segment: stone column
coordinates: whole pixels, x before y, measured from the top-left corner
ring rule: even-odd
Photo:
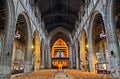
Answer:
[[[44,69],[45,65],[45,60],[44,62],[45,57],[45,53],[44,48],[45,50],[44,42],[42,40],[42,53],[41,51],[42,55],[41,66],[42,69]]]
[[[47,45],[45,45],[45,68],[48,68],[48,56]]]
[[[15,21],[14,12],[13,2],[9,0],[6,1],[6,6],[5,4],[7,11],[5,12],[6,14],[5,22],[6,20],[5,24],[6,22],[5,27],[3,38],[4,40],[3,41],[4,45],[3,43],[3,49],[1,53],[1,57],[0,68],[0,79],[5,79],[6,77],[10,77],[11,73],[11,63],[12,55],[13,43],[14,35],[15,27],[14,29],[15,25]]]
[[[49,70],[51,67],[51,49],[49,44],[47,48],[49,49],[47,49],[48,51],[48,66]]]
[[[69,67],[72,68],[73,68],[73,63],[72,50],[72,46],[73,45],[69,44]]]
[[[0,78],[4,79],[5,77],[10,77],[10,74],[11,74],[11,59],[12,59],[12,48],[14,47],[12,45],[13,44],[13,38],[15,37],[13,36],[11,29],[9,32],[7,31],[4,38],[4,46],[3,46],[3,50],[1,55],[1,58],[2,59],[0,64],[1,64],[1,68],[2,68],[2,76],[0,76]],[[10,37],[12,37],[10,38]],[[11,31],[11,32],[10,32]],[[0,69],[1,70],[1,69]],[[2,77],[3,76],[3,77]]]
[[[79,58],[78,53],[78,41],[76,41],[75,46],[76,50],[75,48],[76,52],[76,69],[79,69],[79,65],[78,58]]]
[[[72,48],[72,54],[73,66],[74,70],[76,67],[76,54],[75,45],[73,43]]]
[[[10,74],[11,74],[11,60],[12,60],[13,40],[14,39],[14,31],[13,31],[13,28],[9,28],[9,26],[7,28],[4,35],[4,41],[3,42],[4,42],[4,45],[3,45],[3,50],[1,54],[1,58],[2,59],[0,64],[1,64],[1,67],[0,68],[2,68],[2,74],[4,74],[2,75],[3,77],[0,76],[0,78],[3,78],[4,79],[5,77],[10,77]],[[8,23],[9,24],[9,23]],[[1,70],[1,69],[0,70]]]
[[[110,69],[111,67],[115,68],[115,71],[117,72],[113,73],[112,74],[113,77],[118,77],[120,79],[120,73],[119,73],[117,68],[118,68],[119,63],[120,65],[120,56],[118,42],[116,33],[116,29],[115,25],[116,27],[115,22],[115,15],[113,14],[115,9],[114,6],[115,2],[114,4],[115,1],[114,0],[110,0],[108,4],[107,13],[106,11],[106,16],[105,20],[107,24],[106,23],[107,27],[107,33],[106,37],[108,42],[108,51],[110,54]]]
[[[1,65],[2,59],[2,55],[4,42],[4,34],[2,34],[0,38],[1,46],[0,51],[0,75],[2,72],[1,71],[3,71],[1,67],[2,63]]]
[[[110,70],[113,67],[115,69],[115,73],[112,73],[112,75],[113,77],[120,77],[120,73],[119,73],[117,68],[118,68],[118,64],[120,63],[120,59],[119,59],[120,55],[119,55],[119,47],[118,46],[117,38],[115,34],[115,32],[112,31],[113,30],[115,31],[113,28],[112,30],[109,30],[109,33],[113,35],[108,36],[108,51],[110,56],[109,57],[110,57]],[[111,33],[110,33],[111,32]]]
[[[28,39],[27,43],[28,42],[27,44],[29,45],[26,45],[28,47],[25,49],[25,59],[24,59],[24,72],[25,74],[30,73],[32,70],[33,67],[32,67],[33,65],[32,64],[33,49],[31,47],[32,46],[32,42],[33,42],[32,38],[29,37],[27,37],[30,38],[30,39]],[[30,40],[31,39],[31,40]]]
[[[92,43],[92,39],[88,38],[88,43],[89,47],[88,50],[88,54],[89,58],[88,56],[89,60],[88,58],[89,62],[90,72],[95,72],[95,65],[96,61],[95,57],[96,59],[94,49],[94,44]]]

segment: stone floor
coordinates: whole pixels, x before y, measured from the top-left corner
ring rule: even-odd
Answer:
[[[68,75],[62,70],[57,71],[54,75],[53,78],[54,79],[69,79]]]
[[[118,79],[116,78],[110,78],[106,75],[100,75],[92,73],[86,72],[82,72],[78,70],[70,69],[65,69],[64,71],[60,70],[62,71],[52,70],[41,70],[34,72],[31,73],[26,75],[20,75],[12,78],[12,77],[9,79]]]

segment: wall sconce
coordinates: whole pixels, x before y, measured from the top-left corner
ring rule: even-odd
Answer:
[[[111,56],[114,56],[114,52],[112,50],[111,52]]]
[[[102,29],[102,32],[100,34],[100,38],[102,38],[106,37],[106,35],[104,31]]]
[[[85,51],[87,52],[89,47],[88,43],[85,47]]]
[[[86,47],[87,48],[90,46],[87,44]]]
[[[17,32],[19,31],[17,30],[14,37],[20,39],[21,35]]]
[[[31,48],[34,49],[34,45],[32,45]]]
[[[7,55],[8,56],[12,55],[11,54],[8,50]]]
[[[115,54],[113,50],[111,52],[111,56],[115,57]]]

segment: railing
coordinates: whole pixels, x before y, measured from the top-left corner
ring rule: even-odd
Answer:
[[[68,66],[68,62],[69,58],[52,58],[52,64],[53,66],[59,68],[57,69],[62,69],[63,67],[67,67]]]

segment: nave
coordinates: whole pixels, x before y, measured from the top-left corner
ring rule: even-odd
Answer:
[[[82,72],[79,70],[71,69],[59,70],[52,69],[48,70],[41,70],[33,72],[29,74],[21,75],[19,75],[15,77],[15,76],[8,79],[119,79],[117,78],[111,78],[106,75],[98,74],[87,72]]]
[[[4,79],[9,78],[14,75],[19,75],[14,79],[50,79],[48,78],[55,79],[59,78],[79,79],[87,78],[90,79],[99,79],[103,78],[107,79],[106,74],[110,73],[112,74],[107,76],[112,77],[116,77],[120,79],[120,0],[0,0],[0,79]],[[63,71],[65,72],[59,72],[56,70],[45,70],[48,69],[56,69],[56,68],[61,69],[68,69]],[[76,70],[69,70],[69,69],[78,69]],[[79,72],[83,70],[85,72]],[[20,76],[20,74],[25,74]]]

